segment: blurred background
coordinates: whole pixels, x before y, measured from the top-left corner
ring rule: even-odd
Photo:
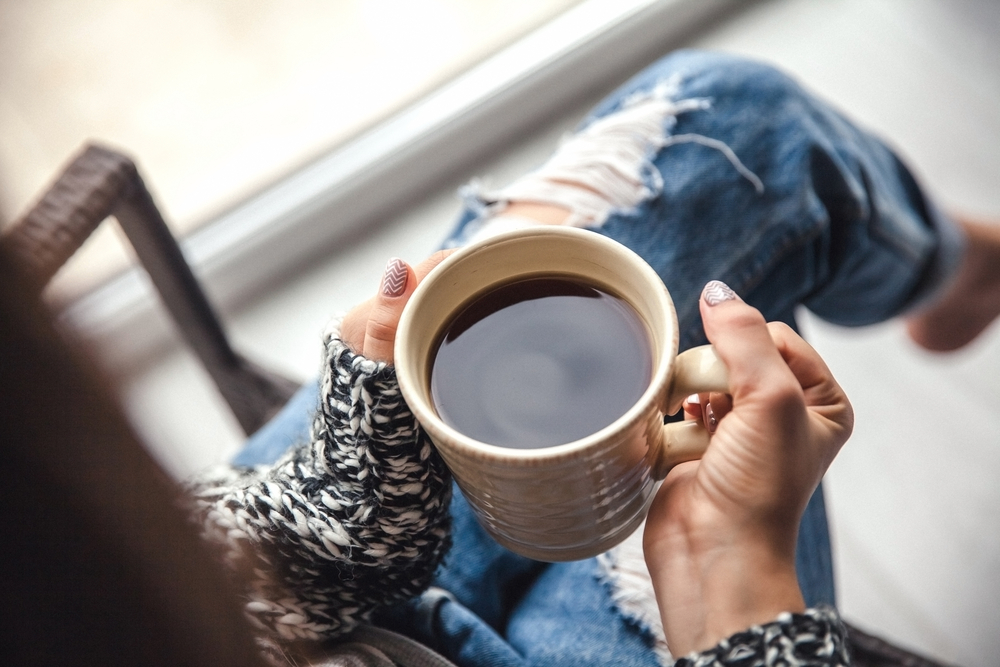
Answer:
[[[573,4],[575,0],[463,0],[250,1],[84,0],[43,0],[29,3],[7,0],[0,4],[0,127],[6,128],[0,144],[0,217],[8,221],[22,211],[85,138],[98,138],[136,154],[176,232],[184,235],[211,220],[219,212],[383,119]],[[122,269],[126,260],[108,229],[61,275],[56,289],[64,298],[79,295]]]
[[[1000,4],[990,0],[445,0],[189,0],[0,0],[0,223],[23,214],[67,160],[89,139],[130,152],[243,352],[304,382],[317,371],[320,333],[328,317],[372,295],[389,256],[416,262],[435,249],[459,211],[455,188],[475,175],[501,185],[544,160],[558,140],[613,85],[669,49],[684,47],[719,49],[764,60],[784,69],[894,145],[945,209],[1000,218]],[[841,610],[854,623],[950,663],[994,665],[1000,646],[1000,335],[995,327],[960,353],[930,356],[911,345],[898,321],[862,330],[837,329],[803,313],[803,328],[846,388],[857,409],[857,432],[833,466],[826,482]],[[57,278],[47,297],[94,345],[117,378],[130,415],[163,464],[179,478],[235,452],[244,436],[196,361],[182,348],[112,223],[106,223]]]

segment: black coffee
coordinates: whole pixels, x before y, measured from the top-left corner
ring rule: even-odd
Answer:
[[[650,383],[652,363],[648,333],[636,312],[623,300],[579,281],[558,277],[545,277],[518,281],[496,288],[473,300],[446,326],[432,365],[431,383],[432,397],[439,416],[452,427],[481,442],[512,448],[539,448],[568,443],[591,434],[612,423],[637,401]]]

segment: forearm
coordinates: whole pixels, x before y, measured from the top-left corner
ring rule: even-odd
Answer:
[[[403,401],[391,366],[373,362],[350,352],[334,329],[326,336],[320,407],[313,423],[311,442],[293,449],[272,467],[241,470],[229,468],[200,480],[195,491],[196,513],[209,540],[218,545],[224,558],[248,587],[246,610],[255,621],[286,639],[331,637],[349,631],[365,614],[378,607],[415,596],[427,586],[448,544],[450,480],[446,469]]]

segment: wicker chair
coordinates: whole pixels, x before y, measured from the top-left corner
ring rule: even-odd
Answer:
[[[252,434],[278,411],[298,388],[298,384],[251,362],[232,349],[222,326],[148,191],[133,161],[123,154],[95,145],[88,145],[65,169],[32,210],[5,230],[0,242],[13,257],[32,289],[39,293],[60,268],[106,218],[113,217],[118,221],[186,342],[198,356],[247,435]]]

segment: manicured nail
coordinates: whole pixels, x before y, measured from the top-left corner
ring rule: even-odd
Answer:
[[[737,295],[729,286],[719,280],[714,280],[707,283],[703,291],[702,296],[708,306],[715,306],[727,301],[737,299]]]
[[[686,398],[685,400],[686,403],[692,405],[700,405],[700,396],[697,394],[693,394]]]
[[[401,260],[397,258],[392,258],[387,264],[383,278],[381,291],[384,296],[391,297],[398,297],[404,293],[407,281],[408,273],[406,264]]]
[[[714,433],[716,429],[718,423],[710,402],[704,407],[707,420],[707,428],[710,433]]]

